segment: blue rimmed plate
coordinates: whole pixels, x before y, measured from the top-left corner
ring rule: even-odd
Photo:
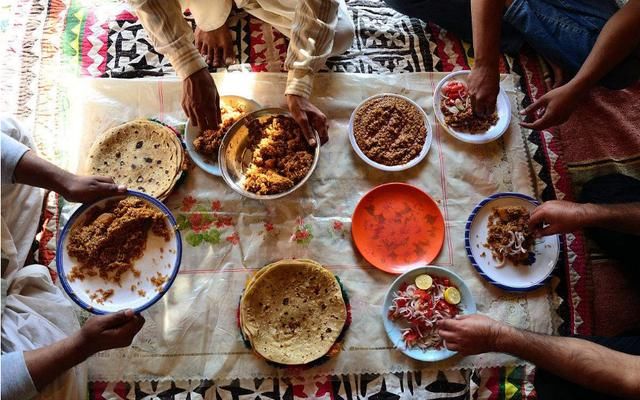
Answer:
[[[460,291],[461,299],[459,306],[461,310],[460,314],[464,315],[476,313],[476,304],[470,290],[461,277],[448,269],[442,267],[432,266],[425,266],[416,268],[408,271],[398,277],[392,284],[387,292],[383,305],[382,314],[383,322],[385,330],[390,340],[396,348],[406,355],[412,358],[420,361],[435,362],[447,359],[458,353],[445,348],[424,350],[417,348],[407,348],[402,339],[402,330],[410,325],[405,321],[393,321],[388,318],[388,311],[391,306],[394,293],[398,291],[402,283],[413,284],[417,276],[424,274],[428,274],[434,277],[448,278],[453,285]]]
[[[115,196],[103,199],[93,203],[80,206],[73,214],[63,229],[58,242],[56,258],[57,270],[62,287],[72,300],[81,307],[95,314],[106,314],[130,308],[137,312],[143,311],[158,301],[170,288],[178,273],[181,261],[182,251],[182,244],[176,221],[172,214],[166,206],[155,198],[136,191],[127,191],[126,195]],[[137,270],[141,271],[140,277],[136,277],[130,272],[123,274],[120,286],[114,283],[106,282],[99,277],[87,277],[82,280],[77,279],[71,280],[67,277],[76,262],[75,258],[70,257],[67,251],[70,230],[75,224],[83,222],[86,215],[97,207],[103,207],[110,201],[122,199],[128,196],[135,196],[147,201],[166,215],[166,220],[170,233],[170,239],[167,243],[164,239],[151,234],[148,236],[146,248],[143,256],[134,263]],[[91,297],[100,289],[105,290],[113,289],[114,293],[105,301],[101,303]],[[151,282],[150,277],[157,276],[158,272],[167,279],[159,289]]]
[[[516,266],[508,260],[502,267],[498,267],[498,262],[494,260],[489,249],[485,247],[488,231],[487,225],[489,216],[494,207],[513,206],[522,206],[531,212],[540,204],[537,200],[525,194],[505,192],[492,195],[479,203],[468,218],[465,231],[465,247],[469,260],[481,276],[494,285],[502,289],[510,291],[528,291],[537,289],[546,283],[557,263],[560,252],[560,240],[559,235],[548,236],[536,239],[531,256],[533,263],[529,265],[522,265]]]

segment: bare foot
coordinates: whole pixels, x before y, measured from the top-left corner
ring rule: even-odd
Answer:
[[[224,67],[235,63],[235,52],[230,31],[226,22],[221,27],[212,31],[203,31],[196,27],[195,34],[195,43],[197,50],[203,55],[208,65],[215,67]]]

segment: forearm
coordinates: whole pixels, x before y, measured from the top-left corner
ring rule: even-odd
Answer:
[[[589,55],[576,75],[568,84],[573,85],[577,89],[584,91],[594,86],[614,67],[624,60],[631,52],[640,46],[640,12],[640,0],[631,0],[609,19],[600,33]]]
[[[504,6],[504,0],[471,0],[472,27],[474,54],[474,68],[488,68],[498,70],[499,64],[501,24]]]
[[[206,64],[202,57],[193,44],[193,33],[190,27],[184,19],[179,4],[177,0],[129,0],[130,4],[134,7],[139,18],[156,50],[168,57],[177,74],[183,79],[201,69],[206,68]]]
[[[87,350],[87,346],[83,345],[79,333],[50,345],[39,349],[24,352],[25,363],[35,387],[40,391],[64,372],[81,363],[87,359],[92,353]]]
[[[289,72],[286,93],[305,97],[309,97],[312,87],[313,74],[323,67],[333,48],[336,24],[337,24],[339,4],[337,0],[305,0],[299,2],[296,8],[291,33],[291,38],[285,62],[285,66]]]
[[[640,235],[640,201],[633,203],[609,204],[586,204],[583,206],[585,210],[584,223],[584,227],[595,227]]]
[[[26,152],[17,165],[14,174],[15,182],[54,191],[65,196],[68,185],[74,177],[74,175],[39,157],[32,151]]]
[[[626,397],[636,397],[640,395],[640,357],[628,355],[582,339],[541,335],[504,326],[496,344],[496,351],[512,354],[529,361],[537,366],[576,384],[602,392],[614,391]]]

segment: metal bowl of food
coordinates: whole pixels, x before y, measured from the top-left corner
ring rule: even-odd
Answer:
[[[220,146],[218,159],[223,179],[235,191],[249,198],[263,200],[272,200],[288,195],[304,185],[317,166],[321,146],[309,147],[300,128],[286,110],[275,108],[267,108],[250,113],[239,120],[229,129]],[[321,143],[318,134],[314,131],[316,142]]]
[[[216,147],[220,141],[220,137],[224,135],[233,125],[236,121],[246,114],[262,108],[257,102],[240,96],[230,95],[220,97],[222,120],[220,128],[212,131],[206,131],[211,134],[205,137],[200,128],[193,126],[190,120],[187,120],[185,128],[185,144],[189,155],[196,165],[206,172],[213,175],[221,176],[221,173],[218,161],[218,150]]]

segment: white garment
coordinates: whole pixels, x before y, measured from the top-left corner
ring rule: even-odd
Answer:
[[[289,72],[286,93],[309,98],[312,88],[313,74],[323,67],[328,57],[342,53],[349,48],[355,35],[354,27],[344,0],[182,0],[180,4],[175,0],[129,0],[136,11],[150,38],[157,50],[169,58],[177,73],[183,79],[206,66],[201,56],[193,45],[193,36],[190,28],[184,21],[180,8],[189,8],[200,28],[206,32],[219,28],[227,19],[234,1],[237,7],[270,24],[290,38],[285,65]]]
[[[2,262],[2,283],[8,287],[5,299],[3,292],[2,307],[2,353],[34,350],[54,343],[76,332],[80,327],[72,305],[52,282],[48,268],[41,265],[23,266],[33,242],[43,204],[43,191],[39,188],[18,184],[6,184],[2,186],[0,214]],[[87,368],[81,364],[62,375],[43,390],[37,398],[44,399],[86,399],[87,383]],[[3,118],[0,123],[3,132],[34,150],[33,144],[26,132],[16,121]]]
[[[74,312],[73,307],[51,280],[48,268],[38,264],[27,266],[19,270],[15,275],[9,286],[2,318],[2,353],[34,350],[52,344],[69,336],[81,328]],[[78,400],[87,398],[87,379],[88,375],[86,364],[82,363],[64,373],[42,390],[36,398],[56,400],[60,399],[71,400]]]
[[[3,184],[1,188],[1,197],[0,220],[1,227],[2,257],[8,259],[8,265],[2,269],[2,277],[9,281],[18,269],[24,266],[28,254],[34,241],[43,204],[43,190],[38,188],[19,184]],[[3,117],[0,120],[0,130],[5,134],[35,151],[35,146],[24,128],[14,119]],[[3,152],[7,152],[7,148],[3,147]]]

